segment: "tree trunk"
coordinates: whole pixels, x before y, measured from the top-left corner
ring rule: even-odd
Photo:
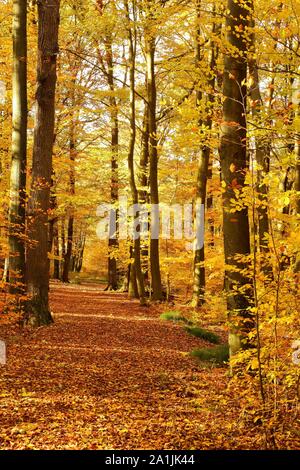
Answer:
[[[64,267],[64,261],[66,253],[66,249],[65,230],[65,218],[63,217],[61,221],[61,235],[60,240],[61,248],[61,252],[60,271],[60,279],[62,279],[62,275]]]
[[[157,96],[155,70],[155,38],[152,31],[146,31],[145,45],[148,83],[147,84],[147,97],[149,113],[149,146],[150,168],[149,180],[150,190],[150,197],[152,209],[150,245],[150,260],[152,287],[152,300],[163,300],[160,266],[159,241],[159,202],[158,179],[158,148],[157,127],[156,116]]]
[[[136,271],[134,262],[134,258],[132,258],[133,260],[129,267],[128,278],[129,276],[128,285],[128,295],[129,299],[139,299],[139,295],[137,282]],[[132,257],[133,255],[133,248],[131,249],[132,253]]]
[[[124,274],[122,286],[120,290],[120,291],[125,293],[128,292],[129,294],[130,281],[130,277],[131,263],[129,263],[126,270],[125,274]]]
[[[111,290],[116,291],[118,288],[118,277],[117,260],[114,252],[119,249],[118,224],[118,211],[116,207],[119,193],[118,187],[119,181],[118,169],[119,147],[119,118],[118,105],[115,93],[115,83],[112,42],[113,40],[113,34],[110,28],[106,28],[104,40],[104,44],[106,57],[106,65],[104,62],[102,52],[98,47],[98,57],[108,84],[111,93],[109,97],[109,106],[111,133],[111,203],[114,207],[113,215],[114,223],[110,225],[110,230],[108,244],[108,283],[105,290]],[[105,6],[102,0],[96,0],[96,7],[101,17],[105,14],[105,7],[109,6],[109,1]]]
[[[207,211],[209,216],[208,220],[209,228],[209,234],[208,246],[212,249],[215,245],[215,222],[213,213],[214,205],[214,200],[213,193],[211,190],[207,196]],[[209,163],[208,174],[208,181],[212,181],[213,177],[213,170],[212,161],[210,165]]]
[[[250,242],[248,208],[242,208],[232,213],[232,201],[238,201],[237,191],[241,191],[245,185],[245,178],[248,167],[246,137],[246,101],[247,91],[246,87],[247,69],[247,43],[243,36],[245,29],[249,24],[247,18],[249,12],[241,1],[228,0],[228,12],[226,24],[227,30],[227,39],[230,50],[235,49],[234,53],[228,52],[225,58],[225,63],[223,91],[224,96],[223,113],[223,122],[221,128],[221,137],[220,150],[223,191],[223,214],[224,248],[226,266],[225,283],[227,295],[227,306],[231,327],[229,338],[230,354],[232,355],[241,348],[248,345],[247,334],[253,327],[253,317],[249,310],[253,304],[253,290],[251,281],[246,273],[248,266],[247,258],[250,254]]]
[[[50,208],[51,218],[49,221],[49,237],[48,244],[49,242],[48,252],[54,254],[53,271],[53,279],[59,279],[59,260],[57,259],[59,256],[59,251],[58,228],[58,218],[55,214],[55,210],[57,209],[57,197],[55,193],[56,189],[54,179],[54,175],[52,175],[51,183],[50,198]]]
[[[79,232],[75,238],[74,243],[74,248],[71,261],[71,268],[72,272],[76,273],[80,273],[82,268],[84,251],[85,248],[86,234],[84,229],[80,228]]]
[[[13,66],[12,89],[12,162],[11,167],[10,190],[9,219],[10,224],[9,243],[9,279],[11,292],[20,294],[24,291],[25,277],[25,212],[26,190],[26,170],[27,148],[27,2],[20,0],[13,0]]]
[[[48,230],[48,213],[50,205],[50,196],[52,165],[52,157],[54,137],[55,103],[56,73],[56,66],[58,50],[59,0],[39,0],[38,5],[38,55],[37,78],[37,90],[36,97],[37,103],[36,122],[34,134],[34,139],[32,169],[32,185],[29,205],[28,220],[28,233],[30,240],[27,251],[27,282],[29,299],[27,303],[25,321],[34,326],[46,325],[53,321],[50,313],[48,296],[49,288]]]
[[[82,269],[84,252],[85,247],[86,235],[81,233],[80,244],[76,260],[75,268],[75,272],[78,273],[80,273]]]
[[[149,195],[148,191],[149,181],[149,121],[148,116],[149,112],[147,103],[145,103],[144,113],[142,134],[141,145],[141,155],[139,165],[139,184],[140,188],[139,193],[139,200],[141,205],[145,205],[149,204]],[[147,239],[141,239],[141,262],[144,280],[145,282],[148,281],[149,268],[148,264],[149,258],[149,238]],[[150,226],[149,222],[142,221],[143,224],[147,223],[147,231],[149,235]]]
[[[53,244],[54,230],[54,226],[57,220],[58,219],[54,216],[54,212],[57,207],[57,203],[56,196],[53,191],[54,182],[52,177],[51,179],[51,183],[50,200],[50,211],[51,217],[49,217],[49,226],[48,247],[48,252],[51,253],[52,251]]]
[[[295,130],[295,144],[294,148],[295,156],[295,177],[294,188],[297,193],[296,204],[296,212],[299,219],[300,215],[300,124],[299,126],[300,118],[300,80],[298,77],[295,81],[295,97],[293,101],[296,106],[296,117],[295,122],[297,123],[297,127]],[[296,261],[294,267],[294,273],[300,273],[300,252],[298,252],[296,256]]]
[[[136,115],[135,92],[135,70],[136,48],[136,30],[132,31],[130,24],[128,26],[129,50],[130,74],[130,106],[131,110],[130,117],[130,139],[128,157],[129,182],[131,191],[132,203],[133,205],[137,206],[139,201],[138,198],[138,193],[135,181],[134,160],[134,154],[136,138]],[[133,254],[134,263],[131,266],[131,273],[135,274],[137,285],[140,302],[141,306],[146,304],[144,282],[141,268],[140,247],[140,233],[134,233]],[[141,224],[139,210],[137,210],[136,214],[134,214],[135,219],[138,223],[137,226]],[[128,22],[130,21],[130,17],[128,1],[126,0],[126,10]]]
[[[269,243],[268,239],[269,231],[268,204],[268,197],[269,189],[264,180],[266,175],[269,173],[270,163],[270,143],[261,137],[256,137],[255,142],[255,154],[258,167],[257,174],[257,189],[259,201],[259,205],[257,209],[258,221],[258,226],[259,248],[262,253],[269,253]],[[251,108],[253,117],[259,120],[263,106],[263,102],[260,90],[260,84],[256,60],[254,57],[250,57],[249,61],[249,75],[251,79],[250,95],[251,101]],[[251,53],[255,54],[256,49],[254,32],[251,35],[251,45],[252,49]],[[269,264],[264,259],[263,268],[265,274],[269,275],[271,269]]]
[[[118,163],[119,141],[119,122],[117,101],[114,95],[110,97],[110,110],[111,132],[111,204],[114,205],[114,210],[117,211],[116,206],[118,199]],[[119,248],[118,231],[118,211],[116,216],[117,224],[116,233],[110,234],[109,243],[108,274],[108,289],[116,291],[118,288],[118,282],[117,261],[113,253]],[[108,71],[107,76],[109,86],[112,93],[115,93],[114,75],[112,49],[111,37],[110,36],[105,45],[106,49]]]
[[[194,250],[193,284],[193,292],[192,305],[199,308],[205,301],[205,291],[206,283],[205,268],[204,264],[205,260],[205,245],[203,239],[203,245],[196,246]],[[203,143],[200,149],[198,171],[196,189],[196,208],[199,209],[201,205],[204,209],[203,214],[204,215],[203,220],[199,220],[200,223],[204,223],[205,217],[205,212],[207,189],[207,185],[209,166],[210,155],[211,153],[209,145]],[[201,47],[200,43],[201,35],[201,31],[199,27],[197,27],[196,50],[196,61],[199,72],[201,69]],[[211,107],[207,107],[206,111],[207,115],[205,120],[199,118],[199,130],[204,125],[208,132],[212,127],[212,122]],[[214,46],[213,41],[211,44],[210,71],[213,74],[216,64]],[[209,81],[210,92],[206,99],[212,105],[214,100],[212,92],[213,90],[215,78],[213,76]],[[196,96],[196,106],[199,107],[203,98],[203,94],[201,91],[197,91]],[[198,0],[196,5],[197,9],[197,18],[200,22],[200,1]],[[196,224],[197,222],[197,216],[199,219],[200,214],[196,214]],[[204,141],[208,137],[204,135],[203,137]],[[200,240],[195,243],[199,244]],[[215,32],[213,27],[213,33]]]
[[[74,110],[74,106],[76,105],[75,89],[76,85],[76,77],[72,79],[71,102],[71,120],[70,124],[69,147],[69,156],[70,160],[69,179],[69,193],[72,199],[75,194],[75,179],[76,181],[75,172],[76,148],[76,119]],[[69,272],[71,268],[71,261],[73,248],[74,226],[74,206],[72,200],[69,207],[69,213],[67,233],[67,247],[64,258],[64,263],[63,267],[62,280],[65,283],[69,283]]]
[[[7,284],[9,281],[9,259],[7,256],[4,260],[3,272],[2,277],[2,283]]]
[[[58,223],[58,219],[56,219],[56,220],[53,227],[53,250],[55,259],[54,260],[54,265],[53,278],[57,280],[61,279],[60,278],[60,264],[59,257],[60,253],[59,252],[59,238]]]
[[[74,224],[74,218],[72,214],[69,217],[68,223],[67,238],[67,248],[64,259],[62,278],[62,282],[67,283],[69,283],[69,274],[71,261],[73,244]]]
[[[194,251],[193,284],[193,294],[192,305],[199,308],[205,301],[205,288],[206,282],[204,261],[205,263],[205,250],[204,239],[202,247],[196,247]],[[197,209],[199,209],[201,204],[205,208],[207,185],[207,176],[210,152],[209,147],[205,146],[200,149],[197,183],[196,205]],[[204,223],[204,220],[199,220],[200,223]]]

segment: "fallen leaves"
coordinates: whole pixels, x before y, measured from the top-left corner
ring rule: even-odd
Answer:
[[[188,335],[179,325],[159,320],[159,306],[142,309],[137,302],[129,302],[125,295],[104,293],[97,287],[80,287],[55,285],[51,294],[55,324],[50,327],[24,331],[3,327],[0,334],[8,342],[8,365],[0,370],[1,393],[0,398],[0,449],[175,449],[262,448],[262,437],[251,429],[244,429],[238,420],[240,409],[239,401],[230,396],[227,388],[228,380],[226,368],[207,367],[197,363],[188,354],[193,348],[206,345],[203,341]]]

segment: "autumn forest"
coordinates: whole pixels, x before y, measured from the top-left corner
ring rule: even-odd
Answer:
[[[300,104],[300,0],[0,0],[0,450],[300,450]]]

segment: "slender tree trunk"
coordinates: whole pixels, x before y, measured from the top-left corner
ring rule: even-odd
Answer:
[[[52,217],[49,221],[49,237],[48,244],[49,242],[48,252],[54,254],[53,269],[53,279],[59,279],[59,260],[57,259],[59,256],[59,252],[58,229],[58,218],[55,214],[55,210],[57,209],[57,198],[55,192],[56,191],[54,179],[54,175],[52,175],[51,183],[50,198],[50,212],[52,213]]]
[[[54,226],[57,220],[58,219],[54,216],[54,212],[57,207],[57,202],[55,193],[52,190],[54,183],[53,178],[51,178],[51,182],[50,203],[50,208],[51,218],[49,218],[49,231],[48,244],[49,244],[48,248],[48,252],[51,253],[52,251],[53,244],[54,230]]]
[[[116,208],[119,192],[118,187],[119,183],[118,166],[119,142],[119,116],[117,100],[115,94],[115,82],[113,58],[113,50],[112,45],[113,35],[111,31],[107,28],[104,40],[104,44],[106,55],[106,63],[105,65],[100,49],[98,52],[98,56],[111,93],[109,100],[109,105],[111,132],[111,203],[114,207],[113,217],[116,218],[116,225],[114,222],[110,227],[110,231],[108,245],[108,283],[105,290],[112,290],[116,291],[118,288],[118,277],[117,260],[115,254],[119,247],[118,226],[118,211]],[[101,17],[102,17],[108,4],[105,5],[102,0],[96,0],[97,9]]]
[[[74,271],[77,273],[80,273],[82,269],[84,252],[85,246],[86,237],[85,233],[81,233],[80,236],[80,240],[78,250],[74,267]]]
[[[152,31],[148,30],[146,33],[145,43],[147,70],[147,97],[149,112],[148,121],[149,119],[149,146],[150,168],[149,180],[150,190],[150,198],[152,209],[150,247],[150,260],[152,287],[152,300],[163,300],[160,266],[159,241],[159,202],[158,179],[158,147],[157,126],[156,117],[157,97],[155,67],[155,38]]]
[[[121,292],[128,292],[129,294],[130,282],[130,277],[131,263],[129,263],[127,267],[126,271],[123,278],[123,284],[122,282]],[[130,257],[131,259],[131,254]]]
[[[207,211],[209,215],[208,223],[209,225],[209,234],[210,234],[208,242],[208,246],[212,249],[215,245],[215,224],[213,212],[214,206],[214,200],[213,193],[214,192],[210,191],[207,197]],[[213,168],[212,161],[209,165],[208,172],[208,181],[212,181],[213,177]]]
[[[31,241],[28,245],[27,252],[27,281],[29,300],[27,304],[25,321],[34,326],[46,325],[53,321],[50,313],[48,296],[49,286],[48,232],[48,213],[50,205],[50,196],[52,165],[52,157],[54,137],[55,103],[56,73],[56,66],[58,50],[59,0],[39,0],[38,5],[38,56],[37,79],[37,91],[36,95],[37,107],[36,122],[34,136],[32,171],[32,184],[28,216],[28,234]]]
[[[55,220],[54,218],[49,221],[49,226],[48,243],[48,252],[51,253],[52,253],[53,244],[54,236],[54,230]]]
[[[67,249],[65,254],[64,261],[62,277],[62,281],[65,283],[69,283],[69,274],[71,261],[73,245],[74,223],[74,217],[72,213],[69,217],[68,221],[67,238]]]
[[[206,283],[205,268],[204,264],[205,260],[205,250],[204,239],[202,247],[196,247],[194,251],[194,265],[193,272],[194,276],[193,281],[193,294],[192,305],[199,308],[205,301],[205,287]],[[209,162],[210,151],[209,147],[205,146],[200,149],[197,183],[196,187],[197,189],[196,201],[195,202],[198,210],[201,204],[205,208],[206,201],[207,181],[208,164]],[[204,219],[199,222],[204,224]]]
[[[300,133],[299,131],[298,137],[298,141],[296,153],[297,158],[296,167],[295,189],[298,193],[297,200],[297,214],[299,218],[300,216],[300,195],[299,197],[300,191],[300,147],[299,143],[300,139]],[[296,273],[300,273],[300,252],[298,252],[296,257],[296,261],[294,267],[294,272]]]
[[[205,268],[204,264],[205,260],[205,245],[203,239],[203,246],[195,246],[194,255],[193,284],[193,292],[192,305],[199,308],[205,301],[205,291],[206,283]],[[199,223],[204,223],[205,215],[208,176],[210,155],[211,153],[209,145],[202,143],[200,150],[196,190],[196,208],[199,209],[201,205],[204,209],[203,213],[204,217]],[[200,46],[201,32],[199,27],[197,28],[196,49],[196,61],[199,71],[201,67],[201,44]],[[208,131],[212,129],[212,121],[211,108],[207,107],[206,111],[207,115],[204,122],[200,117],[199,124],[199,128],[201,128],[203,124]],[[210,70],[213,74],[215,67],[215,56],[214,45],[212,41],[211,47]],[[207,101],[212,104],[214,100],[212,93],[215,79],[213,78],[209,80],[209,84],[211,91],[207,97]],[[201,91],[197,91],[196,96],[196,106],[199,107],[203,98],[203,94]],[[197,18],[200,22],[200,1],[198,0],[196,5],[197,9]]]
[[[9,245],[9,277],[11,293],[21,293],[24,291],[25,277],[25,211],[26,189],[26,170],[27,148],[27,2],[23,0],[13,0],[13,66],[12,89],[12,162],[11,167],[10,190],[9,220],[10,222]]]
[[[128,285],[128,295],[129,299],[139,299],[138,285],[137,282],[136,271],[134,262],[134,258],[132,258],[132,262],[129,267],[128,278],[129,276]],[[133,254],[133,248],[132,250],[132,256]]]
[[[149,196],[148,192],[149,180],[149,121],[148,116],[149,112],[147,103],[145,103],[144,113],[142,134],[141,145],[141,154],[139,168],[139,184],[140,188],[139,193],[139,200],[141,205],[145,205],[149,204]],[[142,239],[141,242],[141,261],[143,274],[145,282],[148,280],[149,266],[148,268],[149,254],[149,239]],[[143,224],[147,223],[147,232],[149,233],[150,226],[149,221],[143,221],[142,222]]]
[[[49,222],[49,229],[48,248],[48,252],[54,255],[53,266],[53,279],[59,279],[59,260],[57,259],[59,256],[58,232],[58,219],[54,216]],[[51,273],[51,269],[50,267],[50,271]]]
[[[76,85],[76,77],[72,80],[71,103],[71,108],[72,106],[71,115],[70,129],[69,146],[70,166],[69,173],[69,193],[72,199],[75,195],[75,183],[76,179],[75,174],[76,148],[76,119],[74,110],[74,106],[76,105],[75,89]],[[71,261],[73,248],[74,226],[74,206],[72,201],[69,207],[69,213],[67,233],[67,247],[64,258],[64,263],[63,267],[62,280],[65,283],[69,283],[69,274],[71,267]]]
[[[270,143],[260,136],[255,139],[256,161],[258,165],[257,176],[257,189],[259,197],[259,205],[257,209],[258,221],[258,228],[259,246],[262,253],[269,253],[269,244],[268,240],[269,230],[268,205],[268,198],[269,188],[265,181],[265,177],[269,173],[270,165]],[[261,97],[259,75],[256,60],[253,56],[248,60],[249,66],[249,75],[251,79],[250,97],[251,99],[251,108],[253,117],[259,120],[263,106],[263,101]],[[254,32],[251,35],[251,42],[252,54],[255,54],[256,49]],[[270,265],[264,260],[263,269],[266,274],[270,274]]]
[[[60,238],[61,252],[60,271],[60,279],[62,279],[62,275],[64,267],[64,261],[66,253],[66,249],[65,230],[65,217],[63,217],[61,221],[61,234]]]
[[[60,278],[60,267],[59,254],[60,256],[59,249],[59,238],[58,223],[58,219],[56,219],[56,220],[53,227],[53,243],[54,261],[54,265],[53,278],[57,280],[61,279]]]
[[[119,122],[117,101],[114,95],[110,97],[110,110],[111,132],[111,204],[116,206],[118,199],[118,186],[119,182],[118,173],[118,163],[119,141]],[[108,275],[108,289],[114,290],[114,291],[118,289],[118,283],[117,260],[113,254],[115,250],[117,250],[119,246],[118,233],[118,211],[117,213],[117,222],[116,233],[111,234],[109,241]],[[108,83],[111,91],[113,94],[115,92],[113,59],[111,36],[106,40],[106,50],[108,71],[107,76]]]
[[[300,124],[299,126],[300,118],[300,80],[298,77],[295,81],[295,97],[293,101],[296,106],[296,117],[295,121],[297,124],[295,131],[295,144],[294,148],[295,156],[295,177],[294,188],[297,193],[296,204],[296,212],[299,219],[300,217]],[[296,261],[294,267],[294,273],[300,273],[300,250],[296,257]],[[298,70],[300,71],[300,67]]]
[[[128,29],[129,47],[130,77],[130,106],[131,110],[130,117],[130,139],[128,155],[128,160],[129,180],[133,205],[137,206],[139,201],[138,198],[138,193],[135,181],[134,158],[134,154],[136,139],[136,114],[135,91],[135,71],[136,49],[136,30],[133,31],[129,23]],[[134,262],[131,266],[131,274],[135,273],[139,297],[141,305],[146,305],[144,282],[141,268],[140,247],[140,233],[134,233],[134,237],[133,254]],[[138,209],[134,217],[140,228],[140,215]],[[128,1],[126,0],[126,10],[128,22],[130,21],[130,17]],[[133,15],[135,15],[135,10],[133,5]]]
[[[9,259],[7,256],[4,261],[3,272],[2,278],[2,282],[6,284],[7,283],[9,282]]]
[[[74,221],[73,208],[71,208],[71,213],[68,220],[67,237],[67,247],[64,256],[63,268],[62,277],[62,282],[67,283],[69,283],[69,275],[71,262],[73,247],[74,225]]]
[[[232,213],[232,202],[237,200],[237,191],[241,191],[245,185],[245,178],[248,165],[246,140],[247,136],[246,127],[246,98],[247,92],[246,88],[247,68],[247,43],[243,36],[245,29],[249,24],[247,18],[249,13],[243,1],[228,0],[227,7],[228,11],[226,24],[227,30],[227,40],[229,44],[230,50],[225,57],[225,63],[223,91],[224,96],[223,113],[223,122],[221,128],[221,139],[220,150],[223,191],[223,214],[224,248],[226,267],[225,283],[227,295],[227,306],[231,327],[229,338],[230,354],[232,355],[241,348],[247,346],[247,334],[253,327],[253,317],[249,310],[253,304],[253,293],[252,284],[248,275],[244,273],[248,267],[247,258],[250,254],[250,242],[248,208],[243,208]],[[236,49],[235,54],[231,53],[232,48]]]
[[[81,270],[81,266],[78,271],[78,266],[82,265],[82,260],[84,248],[85,239],[85,235],[81,229],[79,231],[74,238],[74,247],[72,255],[71,264],[71,271],[75,273],[79,273]]]

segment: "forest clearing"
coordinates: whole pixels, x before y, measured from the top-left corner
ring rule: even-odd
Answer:
[[[0,0],[0,450],[300,450],[300,97],[300,0]]]

